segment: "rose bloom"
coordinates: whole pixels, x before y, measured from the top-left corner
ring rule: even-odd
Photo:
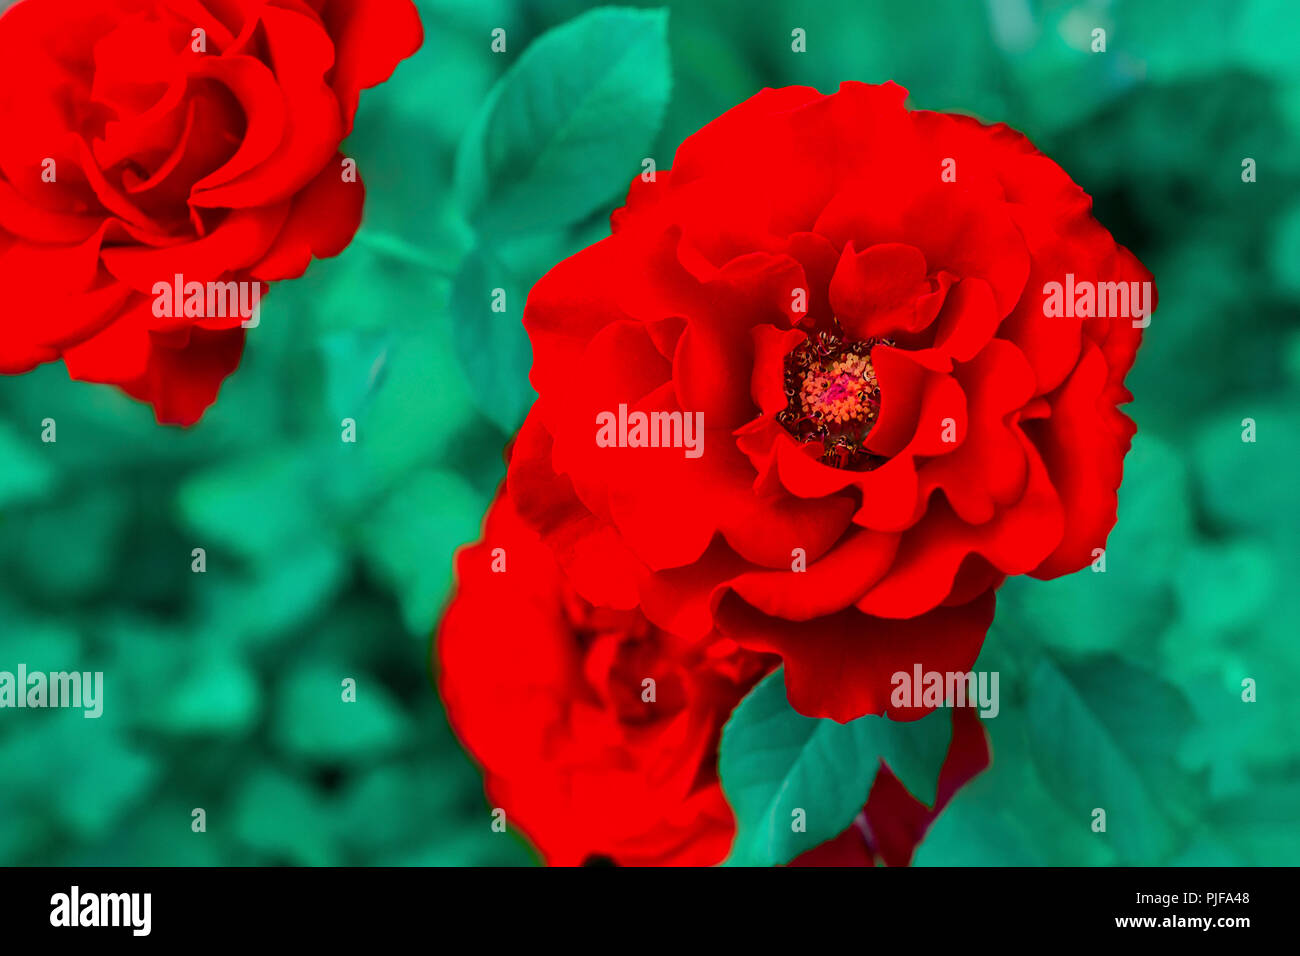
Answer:
[[[832,96],[808,88],[766,89],[685,140],[671,169],[634,183],[609,237],[556,266],[532,290],[523,316],[536,356],[530,378],[540,395],[518,438],[507,482],[520,513],[556,554],[578,593],[597,607],[639,608],[658,626],[690,640],[719,632],[746,649],[783,658],[789,699],[801,713],[845,721],[871,712],[911,719],[925,710],[890,706],[891,676],[900,670],[969,671],[993,616],[995,590],[1009,574],[1057,577],[1091,563],[1116,519],[1116,492],[1135,425],[1116,408],[1131,398],[1123,383],[1142,333],[1113,296],[1073,294],[1096,283],[1122,283],[1130,311],[1155,298],[1148,271],[1090,215],[1091,199],[1020,133],[957,115],[906,110],[901,87],[846,83]]]
[[[722,726],[745,693],[776,664],[773,657],[747,652],[725,637],[689,642],[652,625],[639,611],[595,608],[573,592],[549,549],[516,513],[509,499],[501,496],[488,514],[483,541],[460,552],[456,564],[459,583],[436,636],[438,683],[453,729],[484,771],[487,796],[553,866],[611,862],[623,865],[712,865],[726,857],[736,828],[717,777],[717,749]],[[954,709],[953,737],[941,775],[934,809],[917,801],[885,766],[880,769],[862,814],[843,834],[796,859],[796,865],[906,865],[931,822],[960,786],[988,766],[989,754],[981,723],[972,708]],[[646,678],[654,680],[654,701],[645,700]]]
[[[7,298],[0,320],[0,372],[15,374],[61,358],[73,379],[114,384],[153,407],[159,422],[189,424],[197,421],[242,356],[244,314],[155,315],[156,284],[238,282],[249,304],[269,281],[300,276],[313,256],[335,256],[348,244],[359,224],[364,195],[360,180],[346,173],[338,145],[351,130],[360,90],[383,81],[422,41],[421,26],[411,0],[276,0],[253,4],[223,0],[183,3],[161,0],[21,0],[0,17],[0,195],[0,282]]]

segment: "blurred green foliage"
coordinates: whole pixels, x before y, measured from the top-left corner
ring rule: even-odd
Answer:
[[[472,539],[503,471],[502,450],[532,398],[520,315],[527,288],[555,262],[607,233],[607,216],[647,155],[665,168],[682,138],[764,86],[894,80],[910,89],[913,106],[970,113],[1021,128],[1095,197],[1097,216],[1155,272],[1161,300],[1130,380],[1138,429],[1103,573],[1008,583],[979,668],[1001,671],[1002,712],[989,723],[995,762],[939,819],[918,863],[1285,863],[1300,860],[1299,643],[1300,512],[1293,471],[1300,459],[1300,16],[1287,0],[897,2],[741,0],[668,3],[669,13],[589,13],[579,0],[418,0],[428,36],[422,51],[364,99],[349,150],[368,184],[365,225],[346,253],[271,291],[240,367],[202,422],[190,431],[156,427],[148,409],[106,388],[69,382],[61,365],[0,381],[0,668],[104,670],[104,717],[86,721],[78,711],[0,711],[0,862],[84,864],[512,864],[534,859],[519,838],[491,833],[479,775],[451,736],[430,683],[428,634],[447,595],[453,550]],[[536,163],[519,137],[544,137],[554,148]],[[574,117],[545,112],[589,91]],[[1090,812],[1107,808],[1108,833],[1092,833]],[[40,442],[42,419],[57,420],[58,443]],[[1258,702],[1241,703],[1241,680],[1258,681]],[[207,549],[207,572],[191,573],[191,550]],[[807,53],[791,53],[792,28],[807,31]],[[1242,158],[1257,160],[1258,182],[1242,183]],[[207,833],[190,832],[194,807],[207,810]],[[357,443],[341,442],[342,419],[356,419]],[[1242,418],[1257,421],[1258,441],[1241,442]],[[488,290],[505,289],[506,312],[492,312]],[[1095,27],[1107,30],[1106,53],[1089,51]],[[342,703],[340,681],[356,680],[357,703]],[[491,52],[493,29],[506,30],[507,51]]]

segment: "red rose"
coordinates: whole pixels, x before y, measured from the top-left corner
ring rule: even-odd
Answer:
[[[801,713],[844,721],[870,712],[915,717],[924,711],[890,707],[891,675],[917,665],[943,673],[971,669],[993,614],[995,590],[1008,574],[1061,575],[1090,563],[1116,519],[1116,491],[1134,426],[1116,407],[1131,398],[1123,385],[1154,297],[1148,271],[1090,216],[1090,198],[1019,133],[959,116],[906,110],[902,88],[848,83],[831,96],[807,88],[767,89],[692,135],[654,181],[635,180],[607,238],[555,267],[532,291],[523,317],[535,351],[531,379],[540,395],[521,432],[507,480],[519,510],[555,551],[580,594],[598,606],[641,609],[658,626],[693,639],[719,631],[746,648],[783,657],[790,701]],[[1110,282],[1135,284],[1100,288],[1108,317],[1086,317],[1085,289]]]
[[[411,0],[271,0],[265,3],[185,3],[168,0],[23,0],[0,16],[0,212],[0,279],[6,298],[0,334],[0,373],[20,373],[61,358],[73,379],[114,384],[153,407],[160,423],[195,423],[239,361],[250,312],[268,281],[301,276],[312,256],[335,256],[349,243],[359,223],[364,189],[337,151],[351,128],[360,90],[383,81],[423,38]],[[177,285],[193,304],[171,300],[158,309],[163,287]]]
[[[726,857],[734,834],[734,821],[717,779],[717,749],[722,726],[739,700],[776,662],[769,656],[746,652],[726,638],[687,642],[650,624],[637,610],[596,609],[573,592],[550,552],[502,496],[488,514],[483,541],[457,556],[458,587],[436,636],[440,689],[453,729],[484,769],[488,799],[528,836],[549,864],[575,865],[597,858],[630,865],[710,865]],[[842,835],[796,862],[820,864],[870,864],[874,854],[891,864],[906,864],[930,821],[956,789],[988,764],[983,728],[972,710],[955,710],[954,738],[940,779],[938,801],[933,811],[912,798],[887,768],[879,773],[862,817]],[[647,679],[653,679],[653,701],[647,701]]]

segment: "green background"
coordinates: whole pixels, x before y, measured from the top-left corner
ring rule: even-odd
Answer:
[[[1129,381],[1138,428],[1103,573],[1006,584],[979,669],[1001,672],[1001,714],[990,722],[995,766],[955,799],[917,855],[920,864],[1294,863],[1299,857],[1300,516],[1294,470],[1300,462],[1300,11],[1288,0],[1080,3],[695,0],[656,14],[600,13],[531,44],[590,7],[578,2],[420,0],[426,46],[385,85],[366,94],[348,150],[369,189],[363,229],[347,252],[272,290],[241,365],[199,426],[160,429],[149,410],[108,388],[69,382],[61,364],[0,381],[0,669],[105,671],[105,716],[85,721],[79,711],[0,710],[0,864],[512,864],[536,859],[518,836],[493,834],[478,775],[449,732],[429,679],[429,634],[448,591],[453,550],[472,539],[503,470],[502,449],[532,399],[520,314],[528,286],[558,260],[600,237],[645,156],[666,168],[682,138],[764,86],[893,80],[910,89],[912,106],[969,113],[1022,129],[1095,197],[1097,217],[1155,273],[1161,300]],[[340,702],[341,678],[357,679],[357,703]],[[193,547],[207,549],[207,573],[190,573]],[[357,444],[340,442],[341,419],[357,420]],[[507,312],[488,309],[490,288],[506,289]],[[1092,808],[1107,809],[1107,833],[1090,831]],[[1242,678],[1258,681],[1257,703],[1240,701]],[[207,810],[207,833],[190,832],[193,807]],[[58,443],[39,441],[44,418],[57,420]],[[1107,30],[1106,53],[1089,51],[1094,27]],[[1258,182],[1241,181],[1242,158],[1257,160]],[[793,28],[806,30],[807,53],[791,52]],[[506,30],[507,52],[490,51],[492,29]],[[1256,420],[1257,442],[1241,441],[1243,418]]]

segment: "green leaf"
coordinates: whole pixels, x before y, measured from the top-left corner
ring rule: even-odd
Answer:
[[[356,445],[339,443],[339,421],[330,423],[333,450],[338,457],[337,481],[353,474],[360,488],[380,491],[398,484],[425,463],[440,461],[458,441],[458,431],[475,420],[463,376],[450,345],[452,333],[445,313],[423,314],[424,328],[396,336],[383,362],[383,381],[368,393],[366,407],[353,415],[357,423]]]
[[[385,583],[401,602],[404,619],[411,633],[424,638],[431,632],[451,579],[454,549],[477,537],[488,500],[452,471],[429,469],[414,473],[367,519],[360,531],[360,551],[377,577]]]
[[[194,547],[205,547],[210,553],[215,546],[224,546],[248,561],[266,562],[280,559],[287,548],[305,541],[313,541],[319,534],[319,515],[311,500],[315,490],[308,461],[296,449],[275,448],[262,455],[252,455],[213,467],[188,479],[181,487],[178,500],[182,516],[193,533]],[[188,562],[188,548],[176,558]]]
[[[929,828],[912,861],[913,866],[1034,866],[1052,862],[1027,832],[1029,825],[1001,799],[1001,781],[986,773],[964,788]]]
[[[505,268],[484,250],[476,250],[466,258],[454,284],[450,302],[455,350],[464,371],[474,405],[488,418],[508,433],[513,433],[520,425],[536,395],[528,380],[532,357],[531,345],[521,321],[525,292]]]
[[[143,797],[159,775],[156,760],[126,739],[109,715],[113,704],[110,690],[105,694],[103,719],[87,719],[81,709],[68,709],[49,714],[41,712],[41,721],[31,721],[22,731],[8,736],[0,746],[0,766],[5,768],[5,791],[22,803],[29,817],[46,816],[71,830],[80,839],[103,836]],[[50,780],[60,781],[58,787],[50,788]]]
[[[1110,657],[1075,666],[1062,666],[1044,656],[1035,671],[1029,688],[1028,721],[1030,749],[1043,781],[1082,829],[1088,827],[1095,808],[1106,810],[1107,834],[1127,862],[1149,865],[1159,863],[1174,845],[1174,823],[1185,801],[1175,757],[1187,730],[1193,725],[1192,712],[1180,692],[1152,674]]]
[[[1284,392],[1275,396],[1234,397],[1231,408],[1207,419],[1200,428],[1192,449],[1203,488],[1203,505],[1214,520],[1230,526],[1272,534],[1294,535],[1300,526],[1300,511],[1295,506],[1295,463],[1300,461],[1300,424],[1295,413],[1296,396]],[[1243,441],[1244,421],[1249,418],[1255,422],[1255,441]]]
[[[397,702],[378,679],[358,671],[349,664],[338,662],[333,664],[316,663],[291,675],[281,689],[276,712],[275,741],[283,751],[310,761],[360,763],[385,757],[405,744],[412,734],[408,719]],[[343,681],[346,677],[355,680],[355,700],[345,700]]]
[[[330,600],[346,579],[348,571],[347,556],[341,549],[322,541],[308,541],[284,549],[280,560],[266,560],[245,572],[224,568],[210,562],[201,587],[195,597],[195,604],[201,609],[202,631],[221,639],[231,639],[254,645],[282,636],[289,629],[308,619]]]
[[[156,719],[160,731],[172,734],[234,735],[247,730],[258,717],[261,706],[261,690],[248,664],[224,646],[195,656],[187,673],[166,691]]]
[[[737,833],[728,862],[733,865],[778,865],[840,834],[863,808],[882,759],[913,794],[928,804],[934,803],[939,772],[950,741],[951,721],[941,711],[914,722],[896,722],[871,714],[845,724],[800,715],[787,702],[782,668],[763,680],[739,705],[724,728],[720,747],[719,768],[722,786],[737,818]],[[804,810],[806,832],[794,832],[795,810]]]
[[[240,842],[266,856],[273,862],[288,862],[294,865],[322,866],[337,865],[337,850],[320,836],[329,830],[328,809],[315,789],[298,778],[271,767],[260,767],[244,772],[241,789],[231,813],[231,829]]]
[[[1176,449],[1152,435],[1139,433],[1124,463],[1124,482],[1119,492],[1118,521],[1105,543],[1106,572],[1094,572],[1090,567],[1051,581],[1013,579],[999,596],[999,618],[1014,617],[1029,635],[1051,647],[1077,652],[1113,652],[1139,659],[1150,659],[1152,646],[1173,615],[1175,600],[1170,579],[1193,541],[1191,505],[1185,466]]]
[[[1209,827],[1216,832],[1222,844],[1247,865],[1293,866],[1300,855],[1300,834],[1295,825],[1295,809],[1300,803],[1300,785],[1288,774],[1285,779],[1258,784],[1240,798],[1218,806],[1205,815]]]
[[[48,491],[54,476],[54,470],[39,453],[40,449],[50,447],[39,441],[39,430],[33,427],[29,441],[23,441],[14,430],[0,422],[0,507],[39,497]]]
[[[3,532],[0,536],[0,574],[30,596],[40,595],[63,601],[93,593],[121,571],[114,560],[126,530],[127,512],[125,498],[109,486],[88,485],[78,488],[71,496],[5,515]]]
[[[915,866],[1031,866],[1054,865],[1088,866],[1115,865],[1114,841],[1090,830],[1091,818],[1067,811],[1047,788],[1030,755],[1030,719],[1017,700],[1018,692],[1004,684],[1000,715],[986,724],[990,731],[993,758],[991,767],[960,789],[924,835],[911,863]],[[980,669],[996,669],[995,663],[981,658]]]
[[[1247,624],[1268,611],[1275,587],[1275,566],[1266,550],[1249,542],[1209,542],[1193,544],[1183,553],[1175,585],[1183,617],[1212,632],[1221,632]]]
[[[597,8],[541,36],[498,81],[462,142],[456,165],[456,188],[472,224],[482,233],[501,234],[574,223],[600,208],[635,175],[661,123],[671,87],[666,11]]]
[[[428,838],[428,820],[445,821],[456,813],[463,794],[445,780],[436,759],[409,766],[387,761],[356,776],[342,792],[334,814],[335,831],[340,844],[359,854],[373,854],[381,848],[392,849],[407,847]],[[481,827],[489,839],[493,835],[488,827]],[[404,807],[404,813],[392,813],[394,807]]]

